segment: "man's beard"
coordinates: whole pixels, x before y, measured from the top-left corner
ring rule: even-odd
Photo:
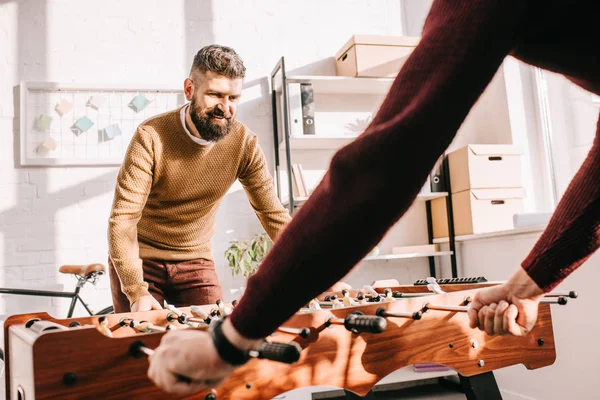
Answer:
[[[225,113],[216,107],[207,111],[197,111],[195,99],[192,99],[190,103],[190,116],[193,123],[202,138],[208,141],[215,142],[222,139],[230,132],[232,125],[232,114]],[[211,119],[216,116],[217,117],[223,117],[223,119],[218,121]]]

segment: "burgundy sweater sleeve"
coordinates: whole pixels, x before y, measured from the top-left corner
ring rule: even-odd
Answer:
[[[526,0],[469,1],[439,0],[434,3],[426,21],[421,40],[398,75],[373,121],[360,137],[336,153],[324,178],[277,240],[256,274],[249,279],[245,293],[230,317],[235,328],[243,335],[250,338],[264,337],[271,333],[309,301],[345,275],[379,242],[389,229],[405,212],[414,200],[436,161],[451,142],[470,109],[489,83],[505,57],[514,46],[520,29],[527,18]]]
[[[600,246],[600,121],[599,119],[595,140],[585,160],[569,185],[557,207],[547,227],[530,253],[523,262],[522,267],[545,293],[551,290],[588,259]]]

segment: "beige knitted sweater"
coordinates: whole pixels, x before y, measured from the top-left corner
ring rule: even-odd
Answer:
[[[132,304],[140,297],[148,293],[148,284],[143,280],[142,259],[167,260],[188,260],[198,258],[212,259],[210,240],[215,231],[215,216],[222,199],[235,181],[239,179],[258,218],[270,237],[274,240],[291,218],[277,198],[264,155],[258,144],[257,136],[244,125],[236,121],[230,133],[220,141],[204,145],[194,142],[184,129],[178,109],[147,120],[139,126],[130,143],[119,173],[110,217],[108,234],[109,254],[121,282],[121,288]]]

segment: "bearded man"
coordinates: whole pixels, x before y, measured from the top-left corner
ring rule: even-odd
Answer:
[[[240,181],[260,222],[273,241],[292,218],[277,197],[264,155],[258,143],[257,136],[235,118],[246,70],[242,60],[232,48],[216,45],[203,47],[196,55],[189,76],[184,82],[184,93],[189,103],[180,108],[149,119],[138,127],[130,143],[118,176],[108,231],[111,288],[115,312],[142,311],[161,308],[163,301],[179,306],[213,304],[223,296],[214,264],[210,241],[215,231],[215,217],[221,201],[236,180]]]

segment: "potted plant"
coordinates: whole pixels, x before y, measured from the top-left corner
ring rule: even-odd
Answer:
[[[256,272],[262,261],[272,246],[273,243],[266,233],[263,232],[254,236],[251,240],[232,240],[230,246],[225,252],[225,256],[227,260],[233,276],[242,275],[247,278]]]

